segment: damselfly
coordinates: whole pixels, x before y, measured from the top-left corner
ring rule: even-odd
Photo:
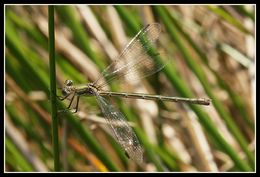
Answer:
[[[133,130],[127,122],[123,114],[115,109],[103,96],[114,97],[119,97],[139,99],[157,100],[166,101],[192,103],[190,104],[210,105],[210,99],[199,98],[191,99],[192,98],[170,97],[166,96],[137,93],[109,92],[111,91],[104,90],[104,87],[113,80],[117,80],[126,77],[131,80],[137,80],[141,78],[146,77],[155,73],[162,69],[166,65],[158,59],[159,53],[154,53],[152,45],[158,38],[161,30],[160,26],[158,23],[149,24],[141,30],[138,33],[130,42],[115,61],[104,70],[100,76],[95,82],[86,84],[81,86],[74,86],[72,80],[66,80],[62,89],[62,94],[61,101],[71,96],[70,102],[68,106],[69,110],[76,96],[76,105],[74,113],[78,111],[78,105],[80,96],[95,96],[107,122],[113,133],[117,141],[125,151],[127,156],[138,163],[142,163],[144,150]],[[142,73],[141,77],[138,73]]]

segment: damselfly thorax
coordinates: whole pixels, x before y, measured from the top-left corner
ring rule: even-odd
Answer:
[[[89,84],[75,86],[73,85],[73,81],[71,80],[66,80],[63,87],[62,88],[62,95],[65,97],[67,97],[72,94],[75,94],[75,96],[83,96],[81,95],[88,96],[95,96],[98,92],[98,87],[97,89],[93,83],[87,83]]]

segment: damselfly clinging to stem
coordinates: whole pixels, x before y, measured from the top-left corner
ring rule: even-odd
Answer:
[[[62,89],[62,94],[61,101],[71,96],[71,99],[68,108],[69,110],[75,97],[76,101],[75,113],[78,109],[78,104],[80,96],[95,96],[98,103],[103,113],[108,125],[111,129],[117,141],[125,151],[127,156],[138,163],[142,163],[144,150],[140,144],[138,139],[134,132],[126,120],[123,114],[115,109],[103,96],[114,97],[119,97],[139,99],[158,100],[176,102],[182,102],[194,104],[206,105],[210,105],[210,100],[202,98],[194,99],[188,98],[172,97],[157,95],[153,95],[138,93],[133,93],[111,92],[103,89],[105,86],[113,80],[117,80],[126,77],[131,80],[137,80],[155,73],[162,69],[166,65],[157,57],[161,54],[153,52],[152,44],[158,39],[160,32],[160,25],[157,23],[153,23],[148,25],[138,32],[138,33],[129,43],[115,61],[104,70],[100,76],[95,82],[86,84],[81,86],[74,86],[72,80],[66,80]],[[142,73],[141,78],[138,72]]]

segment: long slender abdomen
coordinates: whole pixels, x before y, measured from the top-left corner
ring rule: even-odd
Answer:
[[[191,104],[209,105],[210,105],[210,99],[200,98],[188,98],[174,97],[170,97],[158,95],[154,95],[139,93],[134,93],[116,92],[99,92],[99,94],[103,96],[118,97],[129,98],[138,99],[155,100],[165,101],[176,102],[183,102]]]

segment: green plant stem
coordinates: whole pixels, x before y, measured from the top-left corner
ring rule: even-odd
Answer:
[[[51,105],[52,125],[52,140],[53,144],[54,160],[54,170],[56,171],[60,171],[59,158],[59,150],[58,131],[58,121],[57,116],[56,97],[56,79],[55,60],[55,43],[54,24],[54,6],[49,6],[48,8],[48,12],[49,32],[49,54],[50,74],[50,87],[51,93],[50,91]]]

